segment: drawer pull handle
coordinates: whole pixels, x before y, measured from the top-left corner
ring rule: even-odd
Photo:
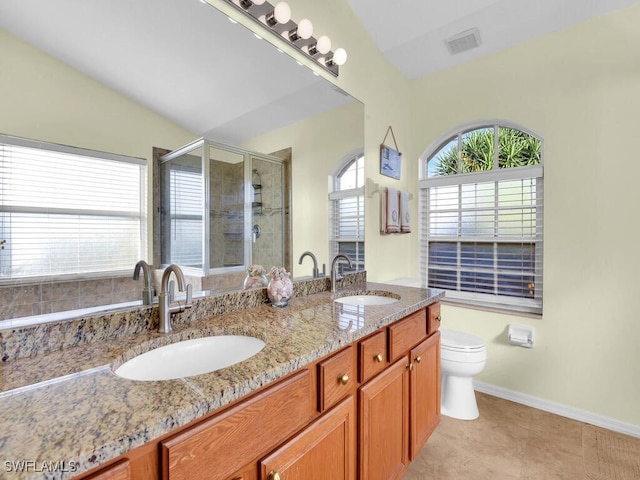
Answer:
[[[420,363],[422,359],[421,360],[421,356],[417,356],[415,359],[416,362],[419,363]]]
[[[413,371],[414,366],[413,363],[411,363],[406,366],[406,367],[409,371]]]
[[[268,480],[281,480],[281,475],[276,471],[270,471],[268,475]]]
[[[349,380],[349,377],[346,373],[339,378],[339,381],[344,385],[346,385],[347,384]]]
[[[381,363],[383,361],[383,357],[381,353],[378,353],[378,354],[374,356],[374,360],[379,363]]]
[[[436,316],[435,319],[436,322],[441,322],[441,316],[440,314]]]

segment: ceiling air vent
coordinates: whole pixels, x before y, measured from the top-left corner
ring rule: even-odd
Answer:
[[[477,47],[480,45],[481,41],[477,28],[473,28],[455,35],[445,40],[448,49],[451,55],[457,54]]]

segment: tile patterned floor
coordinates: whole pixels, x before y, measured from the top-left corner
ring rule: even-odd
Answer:
[[[440,424],[417,458],[412,463],[402,480],[509,480],[513,479],[528,480],[589,480],[584,468],[582,434],[583,423],[478,392],[476,394],[481,417],[473,421],[462,421],[443,416]]]

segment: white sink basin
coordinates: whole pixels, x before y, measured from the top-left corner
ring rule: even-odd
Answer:
[[[356,295],[346,296],[335,299],[335,302],[351,305],[385,305],[393,303],[399,299],[392,297],[388,296],[384,296],[372,294],[369,295],[365,294],[360,295]]]
[[[187,340],[157,348],[139,355],[128,361],[115,370],[116,375],[127,379],[147,381],[175,379],[203,374],[224,368],[247,359],[261,351],[266,343],[254,337],[229,335],[220,335]]]

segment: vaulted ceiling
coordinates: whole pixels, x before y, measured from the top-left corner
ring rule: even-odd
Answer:
[[[639,2],[635,0],[392,0],[347,0],[381,52],[409,79],[414,79],[490,53],[511,47],[525,41],[577,24]],[[447,45],[447,40],[474,29],[476,29],[479,46],[452,55]]]
[[[326,82],[297,65],[288,56],[277,54],[272,45],[256,39],[244,29],[232,24],[215,9],[196,0],[89,0],[0,0],[0,26],[18,37],[127,96],[198,135],[235,143],[297,120],[301,111],[311,116],[352,100],[338,93]],[[414,79],[601,15],[637,2],[624,0],[347,0],[382,53],[409,79]],[[453,55],[445,40],[468,31],[476,31],[476,37],[463,39],[457,45],[464,47],[467,39],[475,40],[479,46]],[[247,50],[254,55],[246,58]]]

